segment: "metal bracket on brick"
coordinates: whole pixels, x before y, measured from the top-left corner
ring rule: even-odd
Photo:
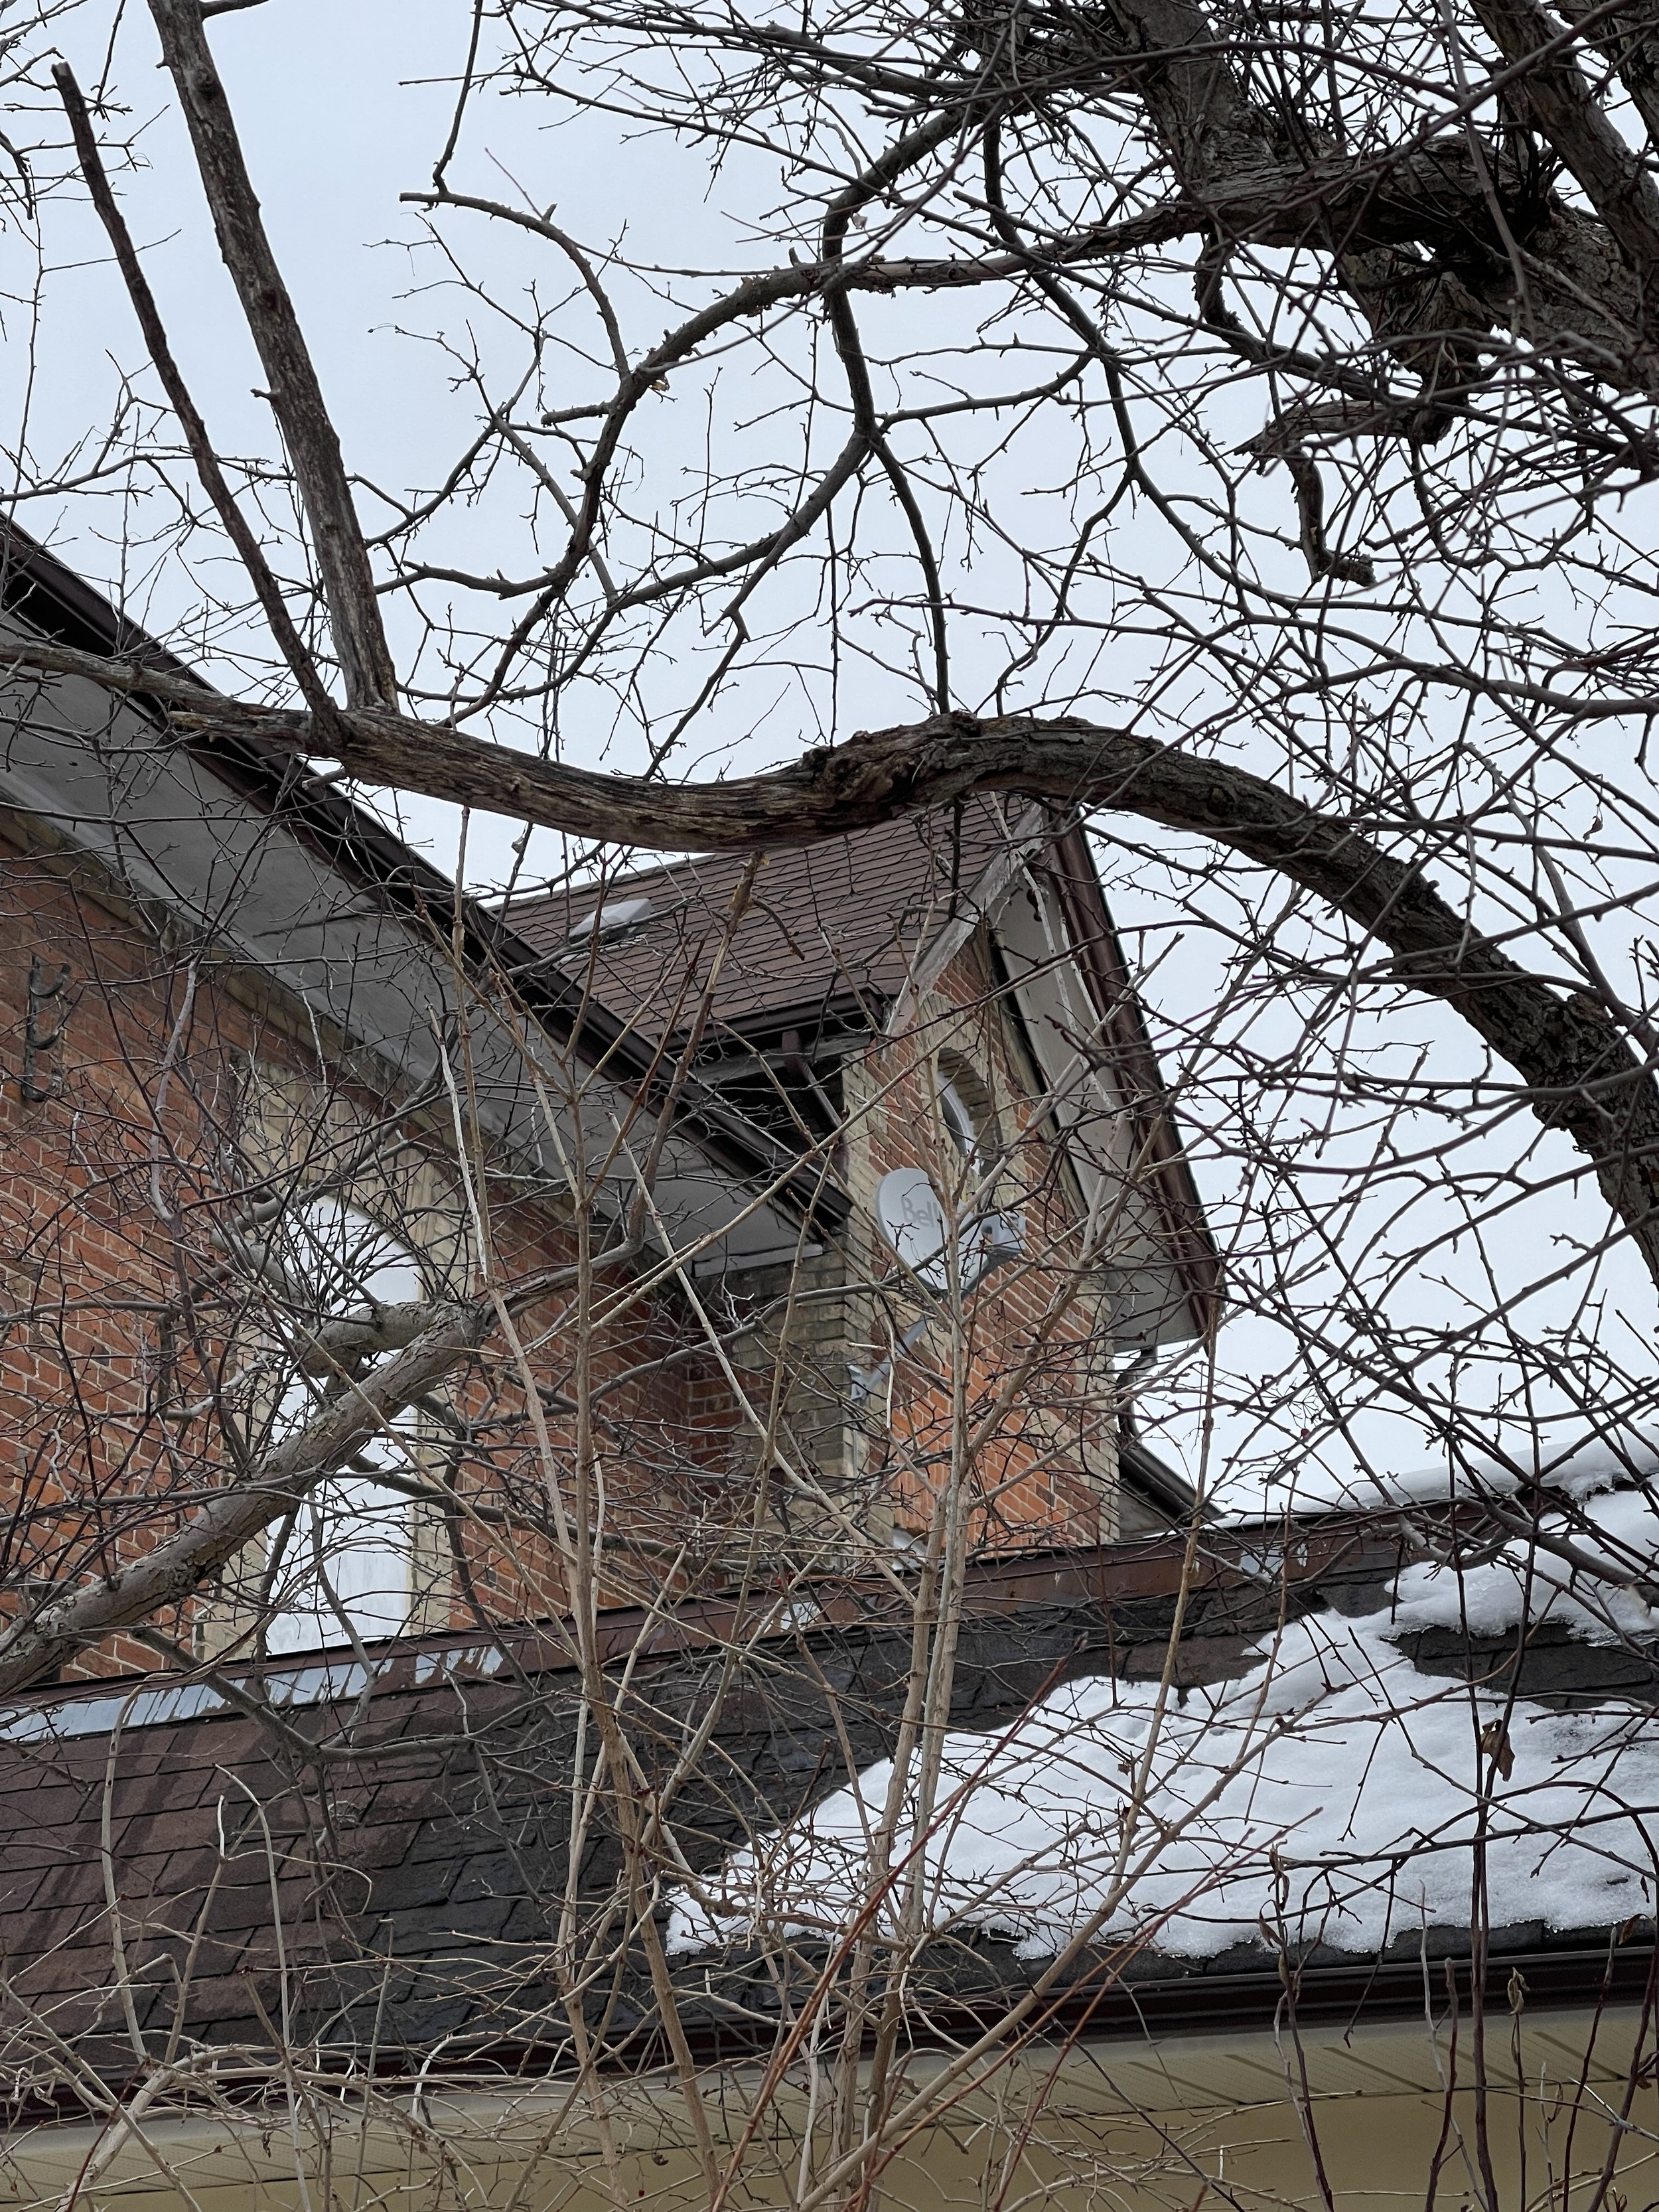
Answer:
[[[70,1010],[67,1005],[58,1004],[52,1027],[43,1028],[43,1010],[59,1001],[70,977],[70,964],[64,963],[54,971],[38,954],[32,956],[20,1091],[24,1101],[39,1103],[56,1096],[62,1087],[62,1071],[53,1071],[42,1081],[40,1070],[40,1056],[55,1049],[63,1039]]]

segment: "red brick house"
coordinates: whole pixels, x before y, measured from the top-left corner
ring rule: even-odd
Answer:
[[[276,1648],[558,1611],[564,1574],[549,1495],[591,1443],[609,1589],[718,1583],[755,1498],[792,1575],[844,1569],[851,1546],[915,1541],[966,1419],[975,1425],[975,1541],[997,1550],[1092,1543],[1165,1521],[1182,1493],[1122,1426],[1121,1370],[1136,1355],[1203,1334],[1215,1305],[1218,1270],[1085,839],[1036,812],[1012,823],[989,806],[761,863],[693,862],[480,908],[333,787],[248,744],[79,682],[12,675],[0,748],[0,905],[13,951],[0,968],[0,1286],[9,1320],[0,1349],[1,1592],[11,1616],[162,1540],[216,1483],[248,1471],[337,1382],[305,1347],[356,1310],[410,1309],[485,1280],[510,1287],[521,1310],[426,1404],[163,1626],[196,1649],[264,1633]],[[165,654],[21,533],[4,552],[3,621],[100,651]],[[158,1647],[125,1638],[88,1664],[153,1665]]]
[[[53,1589],[114,1577],[279,1456],[444,1300],[500,1289],[499,1326],[296,1510],[155,1622],[82,1654],[0,1705],[0,2207],[216,2212],[419,2202],[521,2212],[798,2204],[835,2054],[852,2116],[884,2046],[898,2069],[878,2180],[892,2207],[1358,2207],[1632,2203],[1655,2154],[1659,1640],[1645,1602],[1619,1639],[1474,1502],[1249,1528],[1193,1528],[1178,1483],[1121,1425],[1129,1370],[1212,1325],[1218,1273],[1086,846],[1074,831],[980,810],[744,867],[700,860],[479,908],[324,781],[83,688],[12,680],[0,758],[1,1046],[0,1651]],[[3,617],[107,650],[155,650],[43,553],[12,542]],[[962,1570],[948,1625],[908,1554],[945,1522]],[[1602,1509],[1652,1552],[1652,1498],[1633,1486]],[[930,1741],[945,1795],[893,1793]],[[872,1844],[883,1802],[932,1837]]]
[[[892,1242],[892,1208],[955,1216],[959,1277],[981,1279],[962,1311],[969,1406],[986,1408],[1023,1360],[1019,1401],[989,1451],[981,1541],[993,1548],[1103,1541],[1163,1521],[1182,1504],[1143,1449],[1127,1486],[1120,1477],[1121,1398],[1113,1381],[1128,1357],[1203,1334],[1217,1295],[1217,1266],[1085,836],[1035,809],[1014,822],[988,805],[765,859],[753,875],[733,858],[687,861],[510,905],[514,929],[653,1044],[676,1043],[703,1016],[696,1072],[713,1091],[808,1159],[850,1206],[845,1229],[769,1264],[714,1262],[759,1311],[793,1302],[784,1341],[791,1370],[790,1426],[800,1449],[854,1491],[860,1515],[890,1514],[900,1534],[920,1527],[952,1427],[941,1343],[950,1334],[945,1261],[924,1258],[938,1230],[918,1219]],[[761,1331],[769,1366],[778,1332]]]

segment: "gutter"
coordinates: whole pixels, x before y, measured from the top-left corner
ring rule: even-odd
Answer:
[[[1358,1954],[1315,1964],[1257,1946],[1258,1965],[1218,1972],[1213,1962],[1182,1962],[1123,1947],[1083,1964],[1076,1976],[1042,2003],[1017,2040],[1049,2046],[1144,2045],[1155,2039],[1224,2035],[1261,2037],[1281,2049],[1296,2033],[1414,2020],[1428,2033],[1480,2014],[1508,2022],[1518,1996],[1528,2008],[1601,2013],[1615,2006],[1651,2011],[1659,1991],[1659,1954],[1650,1919],[1639,1927],[1576,1931],[1553,1942],[1531,1929],[1516,1942],[1494,1929],[1478,1942],[1468,1929],[1431,1929],[1396,1942],[1394,1958]],[[955,2053],[989,2032],[1030,1985],[1016,1973],[973,1999],[956,1999],[929,1981],[926,1954],[908,1971],[919,2000],[906,2014],[904,2040],[908,2051]],[[768,2057],[776,2046],[776,2020],[686,2024],[685,2033],[699,2066]],[[629,2075],[672,2062],[659,2029],[642,2029],[631,2062],[606,2069]],[[559,2063],[558,2047],[512,2054],[514,2063]],[[703,1954],[686,2000],[717,1972],[714,1960]],[[503,2045],[487,2052],[498,2063],[509,2057]]]
[[[1424,1553],[1403,1514],[1386,1509],[1327,1515],[1307,1522],[1204,1529],[1190,1576],[1186,1576],[1187,1530],[1114,1546],[985,1556],[969,1564],[961,1601],[964,1621],[1018,1618],[1075,1622],[1078,1656],[1130,1677],[1161,1672],[1176,1597],[1185,1590],[1184,1680],[1213,1680],[1242,1672],[1244,1648],[1324,1598],[1368,1602],[1377,1588]],[[805,1580],[786,1589],[599,1608],[595,1619],[597,1655],[607,1667],[674,1661],[733,1646],[797,1654],[805,1638],[841,1648],[849,1635],[908,1631],[911,1611],[887,1578],[845,1576]],[[238,1681],[264,1682],[278,1711],[423,1689],[450,1696],[456,1684],[571,1674],[580,1666],[572,1625],[556,1618],[381,1640],[367,1647],[374,1674],[338,1647],[284,1656],[259,1669],[228,1663],[222,1670]],[[210,1686],[204,1674],[156,1668],[55,1686],[0,1705],[0,1741],[108,1733],[106,1725],[76,1726],[77,1706],[120,1708],[134,1693],[191,1700],[188,1709],[158,1705],[152,1719],[127,1717],[123,1734],[235,1710],[194,1693]],[[1413,1510],[1446,1541],[1472,1538],[1481,1527],[1477,1508],[1439,1505]]]
[[[1046,2084],[1068,2051],[1103,2066],[1184,2039],[1261,2045],[1287,2063],[1299,2038],[1345,2043],[1354,2030],[1408,2021],[1446,2051],[1475,2017],[1509,2023],[1517,2007],[1559,2023],[1564,2013],[1588,2021],[1589,2043],[1622,2016],[1650,2028],[1659,1978],[1651,1921],[1637,1936],[1620,1928],[1577,1932],[1569,1942],[1506,1945],[1496,1930],[1479,1968],[1469,1930],[1431,1930],[1415,1956],[1384,1961],[1358,1955],[1336,1966],[1294,1965],[1267,1954],[1256,1970],[1219,1973],[1199,1968],[1173,1978],[1115,1973],[1108,1961],[1095,1962],[1006,2039],[1006,2051],[1035,2056]],[[357,2143],[364,2115],[352,2093],[414,2090],[416,2111],[433,2091],[452,2104],[471,2097],[521,2111],[527,2097],[550,2097],[562,2111],[580,2072],[568,2036],[501,2038],[460,2033],[422,2053],[390,2039],[367,2051],[319,2045],[307,2054],[310,2067],[330,2083],[340,2124]],[[601,2079],[670,2094],[678,2107],[680,2052],[699,2070],[769,2064],[776,2054],[780,2024],[776,2015],[718,2023],[683,2017],[677,2052],[656,2024],[646,2021],[592,2066]],[[905,2012],[899,2038],[908,2059],[934,2054],[947,2063],[987,2034],[1024,1990],[1017,1979],[973,2003],[942,2002],[930,1990]],[[241,2113],[268,2127],[272,2067],[227,2051],[212,2067],[210,2099],[192,2105],[187,2077],[176,2084],[184,2108],[160,2118],[148,2134],[202,2124],[234,2129]],[[14,2142],[22,2148],[23,2130],[55,2132],[88,2125],[87,2097],[60,2076],[20,2081],[8,2105]],[[1516,2094],[1507,2033],[1484,2069],[1459,2068],[1455,2085],[1467,2096],[1481,2086]],[[705,1960],[678,1992],[685,2009],[710,2002]],[[99,2078],[124,2100],[145,2077],[112,2069]],[[872,2056],[878,2032],[871,2027],[861,2055]],[[1413,2100],[1425,2091],[1403,2083],[1395,2094]],[[1295,2102],[1288,2082],[1279,2102]]]

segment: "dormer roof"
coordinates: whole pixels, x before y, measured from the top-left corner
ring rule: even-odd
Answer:
[[[732,920],[752,863],[740,854],[694,857],[513,898],[502,917],[552,974],[588,989],[642,1038],[659,1044],[688,1030],[707,999],[702,1065],[717,1084],[719,1064],[770,1047],[785,1062],[902,1026],[969,939],[980,934],[994,975],[993,993],[1018,1035],[1037,1087],[1054,1099],[1049,1122],[1089,1198],[1095,1182],[1133,1160],[1146,1278],[1128,1296],[1153,1343],[1200,1337],[1213,1320],[1221,1274],[1178,1126],[1085,832],[1072,817],[981,797],[947,812],[908,817],[801,849],[768,854],[754,871],[739,920]],[[776,1117],[776,1133],[812,1128],[811,1108]],[[1116,1125],[1115,1140],[1103,1144],[1103,1121]]]
[[[968,911],[987,872],[1009,849],[1012,825],[995,803],[986,799],[949,814],[910,817],[802,849],[769,853],[757,868],[746,910],[723,961],[710,1012],[717,1027],[747,1030],[832,1020],[878,1025],[940,931]],[[706,973],[750,863],[741,855],[696,856],[511,902],[504,915],[516,933],[565,974],[584,973],[592,959],[598,988],[619,1013],[675,1024],[685,994],[675,989],[683,976]]]

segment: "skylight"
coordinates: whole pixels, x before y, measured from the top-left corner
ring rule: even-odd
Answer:
[[[646,921],[653,913],[653,902],[647,895],[602,904],[576,922],[568,936],[572,945],[585,942],[596,933],[602,940]]]

